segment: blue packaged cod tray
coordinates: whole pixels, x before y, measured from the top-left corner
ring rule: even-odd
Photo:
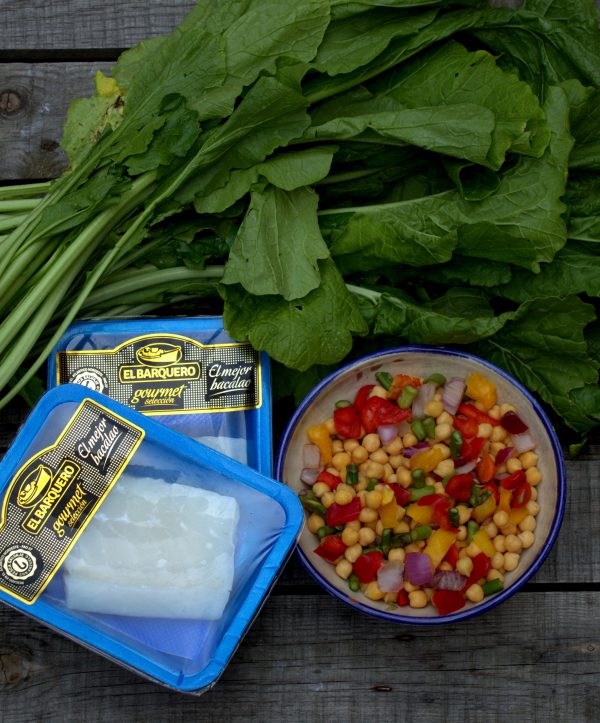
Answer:
[[[104,394],[170,427],[250,466],[268,476],[272,476],[271,399],[268,355],[256,351],[247,343],[234,342],[224,330],[221,317],[201,317],[110,321],[83,321],[70,325],[49,357],[48,388],[67,383],[75,383]]]
[[[287,487],[234,460],[84,386],[68,384],[49,391],[33,410],[0,465],[0,600],[120,664],[172,689],[198,694],[210,688],[218,679],[262,604],[293,547],[302,526],[302,510],[296,495]]]

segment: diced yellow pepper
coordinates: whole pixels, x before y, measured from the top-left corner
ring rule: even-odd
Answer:
[[[450,531],[441,529],[437,529],[432,533],[428,539],[427,544],[423,552],[429,556],[435,569],[440,565],[450,548],[456,542],[456,534]]]
[[[529,514],[526,507],[514,509],[509,512],[508,521],[511,524],[517,525],[521,523],[525,517]]]
[[[426,473],[433,471],[443,459],[443,455],[440,449],[435,447],[433,447],[416,453],[410,460],[410,464],[411,470],[421,469]]]
[[[511,511],[510,510],[510,504],[512,496],[512,491],[504,488],[500,487],[500,498],[498,506],[499,510],[507,512]]]
[[[321,464],[326,465],[332,461],[332,441],[328,430],[325,424],[310,426],[307,431],[307,435],[311,443],[315,444],[319,447],[321,458]]]
[[[390,502],[380,507],[379,512],[380,519],[384,528],[393,528],[397,523],[397,515],[398,505],[395,496]]]
[[[472,515],[479,524],[489,517],[492,516],[496,508],[496,503],[493,493],[481,504],[475,507],[473,511]]]
[[[486,377],[478,372],[473,372],[467,379],[466,395],[471,398],[481,403],[487,411],[496,404],[497,398],[496,387],[494,383]]]
[[[496,550],[488,534],[483,529],[479,529],[473,536],[473,542],[490,558],[494,556],[496,552]]]
[[[433,507],[426,505],[421,506],[416,503],[412,503],[407,508],[406,513],[416,522],[420,524],[427,525],[431,522],[433,514]]]

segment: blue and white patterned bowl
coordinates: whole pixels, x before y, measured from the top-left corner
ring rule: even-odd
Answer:
[[[488,362],[461,351],[421,346],[408,346],[389,349],[366,356],[345,366],[325,379],[310,392],[293,415],[282,437],[276,460],[276,477],[298,493],[306,489],[300,478],[302,463],[302,445],[306,443],[308,426],[320,423],[331,417],[335,402],[340,399],[352,399],[361,385],[371,383],[377,370],[427,377],[430,373],[439,372],[448,377],[465,377],[473,371],[480,371],[496,384],[499,401],[513,404],[537,441],[538,465],[543,480],[538,487],[540,511],[536,519],[535,542],[529,549],[523,551],[518,569],[505,575],[505,589],[477,603],[468,602],[464,608],[450,615],[439,616],[430,604],[426,609],[412,609],[407,606],[391,608],[387,602],[369,600],[361,593],[351,593],[346,582],[337,576],[333,566],[313,553],[317,538],[305,527],[299,542],[298,551],[302,563],[309,572],[328,592],[356,609],[379,618],[395,622],[415,624],[440,624],[462,620],[489,610],[512,595],[536,573],[548,555],[557,537],[564,513],[566,493],[565,469],[560,445],[553,427],[541,406],[523,386],[503,370]]]

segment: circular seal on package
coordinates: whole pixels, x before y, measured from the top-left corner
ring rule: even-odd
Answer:
[[[108,387],[108,381],[105,375],[100,371],[94,368],[88,367],[77,370],[70,378],[68,382],[81,385],[93,390],[99,393],[103,393]]]
[[[0,558],[0,563],[3,573],[11,580],[18,582],[24,582],[34,577],[38,569],[38,558],[36,554],[32,549],[18,546],[14,546],[5,550]]]

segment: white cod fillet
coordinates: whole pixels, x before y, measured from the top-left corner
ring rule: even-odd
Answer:
[[[235,499],[205,490],[155,479],[130,477],[121,479],[108,496],[63,564],[67,606],[73,609],[108,614],[162,618],[181,618],[215,620],[221,617],[233,586],[235,537],[240,510]]]

